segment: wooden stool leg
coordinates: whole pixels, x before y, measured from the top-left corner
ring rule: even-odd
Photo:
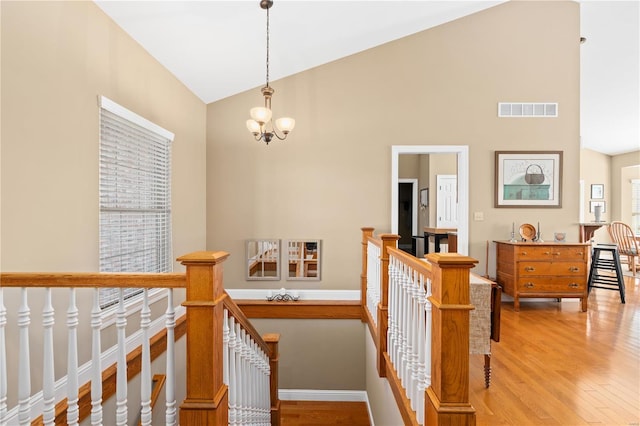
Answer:
[[[485,354],[484,357],[484,364],[485,384],[486,389],[490,386],[491,376],[491,365],[490,367],[491,359],[491,355],[489,354]]]

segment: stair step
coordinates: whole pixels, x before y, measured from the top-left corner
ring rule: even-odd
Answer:
[[[366,426],[370,425],[366,402],[322,401],[287,401],[281,400],[281,426],[316,425],[337,425]]]

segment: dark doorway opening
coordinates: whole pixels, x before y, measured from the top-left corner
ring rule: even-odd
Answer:
[[[398,233],[400,237],[398,244],[399,249],[415,255],[412,248],[413,212],[413,183],[399,183],[398,194]]]

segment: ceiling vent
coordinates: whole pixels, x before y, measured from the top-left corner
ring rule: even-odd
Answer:
[[[519,103],[508,103],[498,102],[498,117],[558,117],[558,103],[533,103],[529,102]]]

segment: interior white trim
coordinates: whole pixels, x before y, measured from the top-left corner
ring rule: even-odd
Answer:
[[[397,234],[398,231],[397,226],[398,212],[397,208],[398,198],[398,163],[400,154],[423,154],[452,153],[457,154],[458,198],[458,252],[464,255],[468,255],[469,245],[469,149],[468,145],[396,145],[392,147],[391,182],[391,233]]]
[[[105,96],[98,96],[98,102],[100,107],[134,123],[171,141],[173,141],[175,137],[174,133],[167,130],[126,108],[118,104]]]
[[[320,390],[298,389],[280,389],[278,394],[280,400],[314,401],[337,401],[368,402],[366,391],[348,390]]]

